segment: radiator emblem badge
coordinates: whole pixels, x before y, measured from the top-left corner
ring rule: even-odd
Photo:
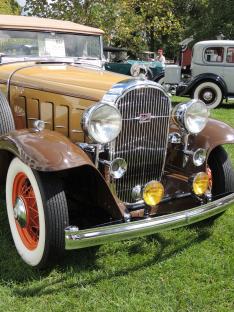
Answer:
[[[144,123],[152,121],[151,120],[151,113],[143,113],[139,115],[139,123]]]

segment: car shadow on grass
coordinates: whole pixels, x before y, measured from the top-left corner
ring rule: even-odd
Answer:
[[[156,234],[134,240],[119,242],[112,244],[108,244],[103,247],[98,246],[85,249],[67,252],[63,259],[57,264],[55,268],[42,271],[37,270],[27,267],[20,259],[14,260],[21,265],[15,266],[4,282],[15,281],[16,283],[12,290],[13,295],[19,297],[29,297],[49,295],[55,293],[57,294],[66,290],[83,287],[94,286],[99,282],[113,278],[130,275],[135,272],[144,268],[156,265],[176,256],[195,244],[198,244],[207,239],[211,235],[212,229],[206,226],[202,228],[184,229],[175,230],[182,233],[182,239],[178,233],[175,236],[172,230],[168,237],[163,234]],[[5,259],[2,270],[4,270],[4,263],[8,268],[8,263],[12,259]],[[8,247],[13,248],[13,246]]]
[[[223,103],[216,108],[217,109],[221,108],[230,109],[234,109],[234,103],[223,102]]]

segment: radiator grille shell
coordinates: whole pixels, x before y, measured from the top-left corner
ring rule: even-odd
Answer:
[[[160,180],[164,169],[168,138],[169,125],[171,106],[170,100],[163,90],[156,86],[145,86],[137,87],[127,91],[117,100],[116,105],[120,111],[123,119],[122,131],[113,145],[112,158],[122,157],[127,161],[128,167],[127,171],[123,178],[116,180],[116,191],[118,196],[122,201],[130,203],[135,202],[132,198],[132,190],[134,186],[139,185],[143,186],[148,182],[152,180]]]

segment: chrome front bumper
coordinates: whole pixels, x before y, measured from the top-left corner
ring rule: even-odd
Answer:
[[[205,219],[220,213],[225,210],[231,205],[234,204],[234,192],[232,194],[201,206],[180,212],[158,217],[156,217],[114,225],[105,226],[82,230],[78,230],[78,228],[74,226],[70,226],[65,229],[65,249],[69,250],[74,249],[78,249],[102,244],[113,241],[117,241],[126,239],[130,239],[155,233],[188,225]]]

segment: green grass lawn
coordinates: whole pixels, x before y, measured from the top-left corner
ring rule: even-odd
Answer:
[[[195,226],[173,230],[151,236],[128,241],[109,244],[102,246],[79,251],[68,252],[58,265],[52,269],[44,271],[38,271],[29,267],[22,262],[15,251],[9,230],[5,209],[5,205],[2,194],[0,202],[1,209],[0,214],[0,311],[117,311],[132,311],[136,312],[157,311],[161,312],[166,311],[214,311],[221,312],[234,311],[234,209],[228,210],[212,224],[205,225],[201,227]],[[234,127],[234,104],[225,104],[211,113],[212,117],[224,120]],[[234,161],[234,149],[229,146],[228,148]]]

